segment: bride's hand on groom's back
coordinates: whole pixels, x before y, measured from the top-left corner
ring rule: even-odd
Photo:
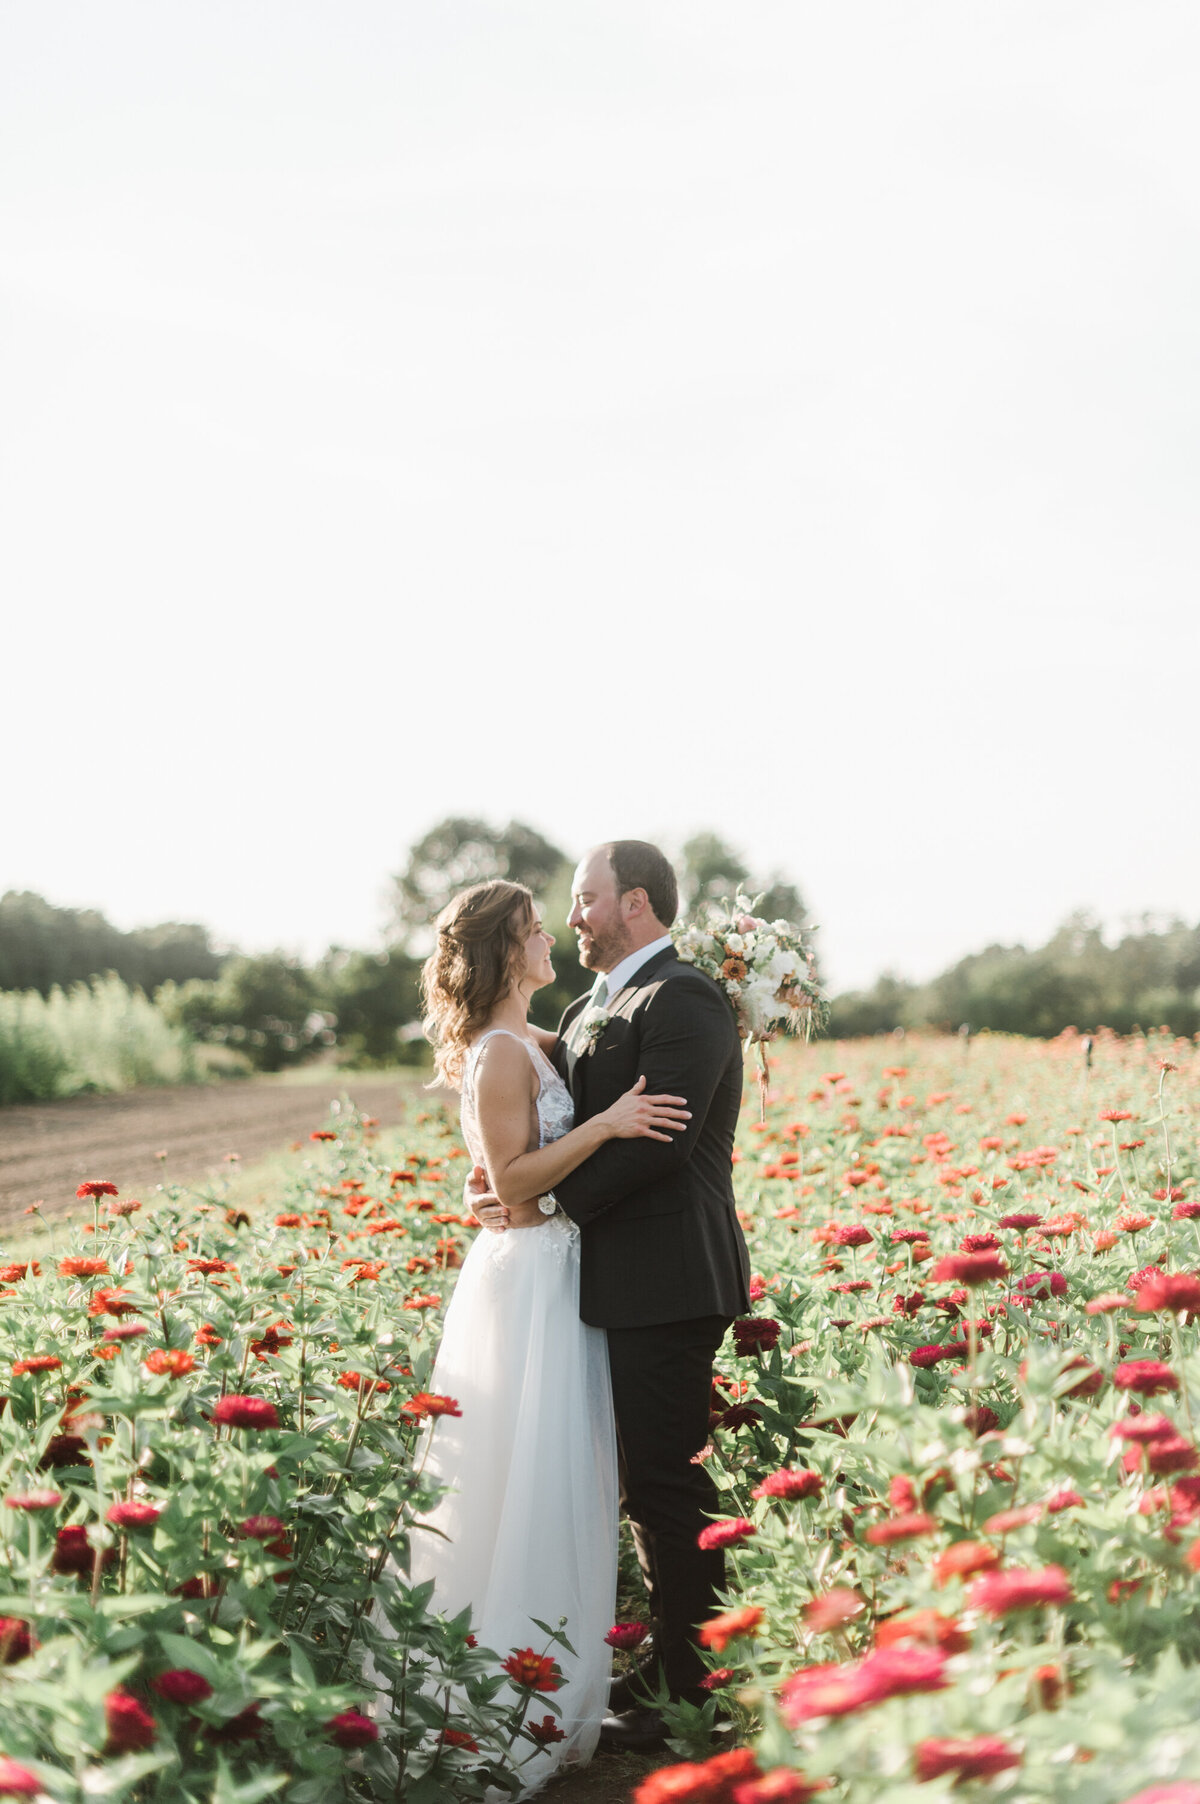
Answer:
[[[606,1125],[612,1137],[620,1139],[647,1138],[669,1142],[673,1133],[682,1133],[691,1117],[683,1097],[666,1094],[646,1095],[646,1078],[640,1075],[634,1085],[596,1118]]]

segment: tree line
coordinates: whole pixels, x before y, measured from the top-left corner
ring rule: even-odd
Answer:
[[[547,925],[555,935],[555,983],[535,998],[534,1019],[548,1027],[592,979],[578,964],[574,934],[567,927],[572,859],[536,829],[518,820],[499,827],[476,819],[452,817],[438,823],[415,844],[392,881],[389,931],[376,951],[333,946],[311,964],[279,950],[254,955],[216,946],[203,925],[174,922],[122,933],[96,911],[58,908],[29,891],[0,896],[0,991],[50,994],[108,972],[155,1001],[168,1023],[200,1041],[232,1048],[258,1070],[276,1070],[333,1047],[344,1061],[372,1065],[423,1061],[427,1054],[418,1026],[420,966],[431,942],[431,924],[450,897],[471,883],[502,877],[527,884],[539,898]],[[1123,1034],[1165,1026],[1178,1035],[1200,1033],[1200,925],[1142,918],[1110,946],[1093,916],[1072,915],[1042,947],[994,945],[961,959],[924,985],[886,973],[869,989],[835,996],[829,1034],[847,1038],[914,1028],[992,1030],[1048,1038],[1070,1025],[1085,1033],[1103,1025]],[[690,837],[675,854],[685,913],[742,889],[761,895],[764,914],[803,923],[808,912],[797,885],[777,873],[756,874],[716,832]]]
[[[1164,1028],[1186,1037],[1200,1032],[1200,925],[1144,917],[1130,925],[1114,946],[1106,943],[1098,919],[1085,912],[1076,912],[1040,947],[993,945],[961,959],[926,984],[915,984],[885,973],[870,990],[842,994],[834,1000],[829,1033],[846,1038],[919,1027],[1000,1031],[1034,1037],[1052,1037],[1070,1025],[1085,1033],[1104,1027],[1122,1034]]]
[[[574,934],[567,928],[573,860],[537,830],[518,820],[499,827],[474,819],[454,816],[438,823],[409,850],[403,868],[392,878],[390,920],[384,943],[377,951],[333,946],[311,964],[279,950],[254,955],[215,946],[207,929],[195,923],[169,923],[123,933],[96,911],[58,908],[29,891],[0,896],[0,991],[52,993],[110,972],[155,1001],[170,1026],[183,1028],[197,1041],[232,1048],[258,1070],[273,1071],[335,1046],[346,1063],[377,1065],[423,1061],[427,1051],[419,1029],[419,971],[431,941],[431,924],[450,897],[471,884],[502,877],[525,884],[538,896],[547,926],[555,936],[555,982],[535,998],[534,1016],[541,1025],[554,1026],[563,1008],[593,981],[577,960]],[[676,855],[685,911],[743,888],[762,894],[766,913],[801,921],[806,909],[796,886],[775,872],[756,879],[741,856],[713,832],[693,834]]]

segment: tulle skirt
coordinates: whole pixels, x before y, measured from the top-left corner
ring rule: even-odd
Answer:
[[[436,1581],[432,1607],[450,1616],[470,1604],[477,1641],[504,1659],[515,1648],[547,1649],[534,1617],[556,1628],[561,1618],[576,1656],[552,1647],[566,1681],[553,1695],[565,1739],[539,1751],[521,1770],[528,1792],[564,1767],[591,1759],[606,1706],[612,1654],[603,1638],[614,1621],[618,1524],[617,1458],[606,1336],[579,1318],[579,1232],[561,1213],[536,1227],[478,1235],[458,1275],[429,1389],[456,1397],[463,1415],[435,1420],[425,1469],[453,1488],[424,1520],[444,1534],[412,1533],[412,1582]]]

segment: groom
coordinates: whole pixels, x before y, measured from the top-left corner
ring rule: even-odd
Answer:
[[[685,1130],[662,1142],[647,1138],[609,1141],[554,1188],[560,1206],[581,1228],[580,1312],[584,1322],[607,1330],[622,1493],[646,1583],[662,1677],[672,1698],[702,1703],[705,1667],[694,1641],[694,1628],[712,1614],[725,1576],[721,1551],[700,1551],[696,1537],[719,1506],[715,1484],[695,1456],[707,1443],[713,1358],[733,1317],[749,1312],[747,1251],[735,1212],[730,1161],[743,1084],[742,1052],[731,1006],[715,982],[678,957],[668,931],[679,907],[676,877],[663,853],[646,842],[619,839],[589,851],[575,871],[569,925],[577,931],[581,964],[599,975],[591,993],[570,1004],[561,1021],[554,1059],[573,1094],[577,1122],[595,1116],[644,1075],[647,1093],[683,1096],[691,1115]],[[662,1717],[618,1685],[602,1734],[605,1745],[644,1749],[662,1741]],[[502,1204],[473,1193],[476,1215],[494,1229],[508,1218]]]

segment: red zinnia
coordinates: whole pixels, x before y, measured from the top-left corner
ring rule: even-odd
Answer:
[[[940,1648],[948,1657],[966,1651],[970,1645],[970,1637],[959,1628],[957,1621],[934,1610],[926,1608],[886,1619],[876,1624],[874,1636],[875,1647],[882,1648],[913,1641]]]
[[[1176,1426],[1160,1413],[1145,1413],[1120,1419],[1108,1430],[1111,1437],[1123,1440],[1144,1443],[1152,1441],[1173,1438],[1178,1432]]]
[[[935,1586],[942,1588],[954,1577],[964,1577],[999,1565],[1000,1556],[998,1551],[989,1545],[973,1540],[961,1540],[953,1544],[934,1560],[932,1570]]]
[[[558,1741],[565,1739],[565,1731],[558,1727],[553,1717],[548,1714],[540,1722],[526,1721],[525,1732],[538,1746],[546,1746]]]
[[[372,1720],[353,1708],[334,1716],[325,1724],[326,1730],[335,1745],[345,1749],[356,1749],[369,1745],[378,1740],[378,1728]]]
[[[339,1387],[361,1392],[365,1390],[379,1392],[388,1392],[391,1388],[390,1383],[372,1374],[363,1374],[352,1370],[348,1370],[339,1376],[336,1382]]]
[[[160,1349],[150,1351],[143,1363],[146,1371],[152,1375],[166,1375],[173,1378],[181,1377],[195,1369],[196,1361],[190,1353],[179,1349]]]
[[[740,1636],[748,1636],[753,1634],[764,1613],[762,1607],[746,1605],[726,1612],[700,1625],[697,1631],[697,1637],[701,1645],[717,1653],[723,1652],[729,1641]]]
[[[613,1625],[603,1638],[606,1644],[619,1651],[629,1651],[640,1645],[646,1638],[649,1632],[648,1625],[640,1622],[631,1622]]]
[[[14,1376],[40,1373],[60,1369],[63,1363],[60,1357],[52,1355],[36,1355],[14,1362],[12,1369]]]
[[[770,1474],[753,1490],[752,1495],[756,1498],[772,1497],[789,1500],[820,1496],[824,1483],[819,1473],[811,1470],[784,1468]]]
[[[1179,1390],[1180,1380],[1164,1362],[1150,1359],[1124,1361],[1116,1366],[1113,1373],[1112,1382],[1117,1389],[1131,1391],[1141,1395],[1153,1395],[1159,1392]]]
[[[0,1796],[15,1797],[38,1797],[45,1790],[42,1782],[27,1768],[6,1756],[0,1755]]]
[[[867,1529],[865,1539],[871,1545],[887,1545],[893,1542],[914,1538],[937,1531],[938,1525],[935,1518],[924,1512],[910,1512],[878,1523]]]
[[[733,1790],[733,1804],[806,1804],[819,1792],[828,1788],[829,1780],[811,1781],[792,1768],[778,1767],[770,1770],[762,1777],[736,1785]]]
[[[769,1318],[748,1318],[737,1320],[733,1324],[735,1350],[740,1356],[773,1349],[778,1342],[781,1331],[780,1322]]]
[[[244,1537],[264,1542],[271,1542],[286,1533],[286,1524],[274,1515],[256,1515],[248,1518],[242,1523],[239,1532]]]
[[[160,1509],[148,1503],[136,1501],[122,1501],[114,1504],[108,1509],[106,1517],[108,1522],[123,1529],[139,1531],[153,1528],[161,1513]]]
[[[183,1706],[189,1707],[210,1697],[214,1689],[209,1681],[200,1674],[189,1669],[170,1669],[160,1674],[151,1681],[153,1688],[167,1701]]]
[[[814,1598],[806,1607],[804,1613],[804,1624],[814,1633],[824,1633],[851,1620],[865,1608],[864,1601],[855,1591],[847,1587],[833,1587],[827,1592]]]
[[[531,1648],[514,1650],[502,1664],[502,1670],[522,1689],[549,1691],[558,1690],[561,1680],[555,1673],[555,1665],[552,1657],[539,1655]]]
[[[1146,1463],[1152,1475],[1161,1476],[1190,1471],[1200,1464],[1200,1456],[1193,1444],[1181,1436],[1177,1435],[1151,1441],[1145,1448]],[[1131,1453],[1124,1456],[1127,1464],[1131,1462]],[[1136,1464],[1137,1455],[1132,1453],[1132,1462]]]
[[[57,1507],[62,1500],[62,1493],[53,1489],[46,1488],[11,1494],[4,1499],[8,1507],[28,1511],[38,1511]]]
[[[401,1413],[407,1414],[419,1420],[429,1417],[451,1416],[461,1418],[462,1412],[456,1400],[448,1396],[430,1393],[418,1392],[401,1407]]]
[[[831,1237],[834,1244],[853,1248],[871,1243],[874,1236],[862,1225],[837,1225]]]
[[[109,1266],[106,1259],[92,1257],[72,1256],[63,1258],[60,1262],[58,1268],[60,1276],[69,1277],[93,1276],[108,1274]]]
[[[1009,1271],[1005,1262],[998,1252],[986,1250],[975,1252],[967,1252],[943,1256],[934,1267],[930,1275],[931,1282],[947,1282],[972,1286],[1005,1277]]]
[[[1156,1273],[1138,1288],[1133,1307],[1140,1312],[1169,1311],[1173,1313],[1184,1310],[1191,1314],[1200,1311],[1200,1277],[1183,1273]]]
[[[738,1748],[700,1763],[687,1763],[658,1769],[643,1780],[633,1794],[633,1804],[734,1804],[736,1793],[744,1783],[758,1777],[760,1770],[750,1748]]]
[[[998,1736],[983,1735],[964,1739],[948,1738],[929,1738],[918,1743],[914,1755],[914,1777],[922,1783],[952,1773],[956,1775],[956,1784],[975,1778],[987,1778],[1021,1764],[1021,1755]]]
[[[0,1616],[0,1664],[9,1665],[28,1657],[34,1644],[30,1625],[22,1619],[4,1616]]]
[[[961,1355],[962,1348],[944,1344],[933,1343],[920,1346],[911,1350],[908,1356],[910,1364],[919,1369],[929,1368],[943,1360]]]
[[[83,1183],[77,1188],[76,1195],[77,1199],[97,1199],[104,1196],[116,1196],[119,1188],[113,1183],[106,1181],[89,1181]]]
[[[1068,1287],[1066,1277],[1060,1272],[1039,1269],[1028,1273],[1016,1281],[1014,1289],[1024,1297],[1044,1300],[1052,1296],[1061,1296],[1066,1294]]]
[[[1021,1527],[1037,1523],[1043,1512],[1043,1506],[1039,1504],[1031,1504],[999,1512],[986,1519],[982,1526],[983,1532],[990,1534],[1006,1534]]]
[[[477,1754],[480,1750],[477,1741],[469,1733],[451,1728],[445,1728],[439,1738],[443,1745],[451,1747],[458,1747],[468,1752]]]
[[[118,1288],[100,1288],[93,1293],[88,1308],[88,1317],[96,1317],[108,1314],[118,1318],[128,1314],[138,1314],[138,1305],[132,1300],[129,1292]]]
[[[122,1687],[118,1687],[106,1696],[104,1702],[107,1736],[103,1751],[106,1756],[145,1750],[152,1746],[156,1738],[157,1726],[153,1717],[133,1694]]]
[[[702,1530],[697,1538],[697,1546],[704,1551],[710,1551],[734,1545],[748,1538],[757,1532],[754,1524],[747,1519],[741,1517],[715,1521]]]
[[[822,1716],[842,1715],[885,1701],[891,1697],[946,1688],[945,1656],[940,1649],[905,1645],[874,1652],[856,1664],[816,1666],[805,1669],[786,1682],[780,1692],[783,1714],[791,1727]]]
[[[1056,1565],[1050,1565],[1038,1570],[1014,1568],[986,1573],[972,1582],[966,1594],[968,1604],[995,1618],[1016,1611],[1071,1602],[1073,1594],[1065,1569]]]
[[[213,1412],[213,1420],[219,1425],[257,1430],[278,1428],[280,1424],[276,1408],[269,1400],[245,1395],[227,1395],[218,1401]]]

